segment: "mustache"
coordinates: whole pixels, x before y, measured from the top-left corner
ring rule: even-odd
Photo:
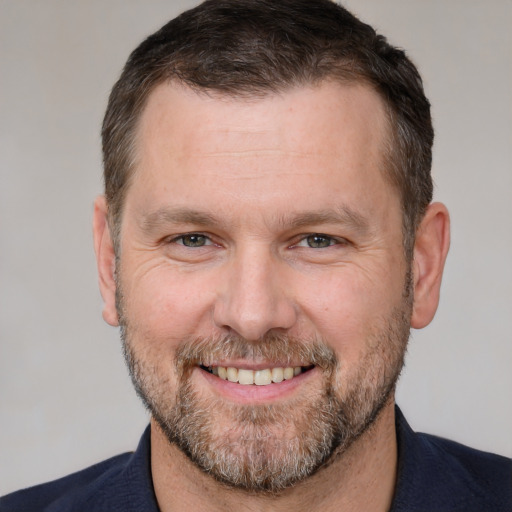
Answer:
[[[325,371],[334,370],[338,365],[338,360],[332,348],[320,339],[306,340],[284,334],[270,332],[256,341],[246,339],[236,334],[232,334],[220,336],[196,337],[183,341],[177,349],[175,362],[178,372],[181,373],[187,369],[197,365],[210,366],[221,361],[237,359],[243,359],[255,362],[270,361],[285,365],[298,364],[302,366],[317,366]]]

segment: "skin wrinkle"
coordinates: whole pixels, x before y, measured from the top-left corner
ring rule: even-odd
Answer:
[[[373,374],[369,382],[376,385],[381,378],[388,382],[381,392],[377,408],[360,430],[349,435],[339,433],[328,443],[331,447],[329,456],[325,453],[316,469],[305,470],[307,463],[298,468],[292,463],[287,468],[295,475],[285,483],[282,472],[283,458],[278,458],[279,477],[275,466],[271,485],[268,470],[262,478],[258,461],[256,467],[244,464],[246,476],[242,477],[242,473],[233,470],[243,454],[256,462],[267,453],[258,444],[269,437],[269,433],[261,430],[255,433],[253,429],[271,421],[279,423],[287,419],[295,406],[294,401],[280,414],[270,407],[253,407],[236,413],[241,424],[251,424],[248,431],[231,440],[230,430],[224,432],[224,441],[217,445],[208,437],[201,439],[193,436],[197,432],[203,432],[211,412],[219,406],[211,400],[198,407],[194,407],[194,393],[186,376],[198,362],[211,363],[215,358],[246,357],[264,357],[273,360],[299,353],[299,358],[320,365],[332,379],[339,365],[335,355],[326,345],[306,345],[296,340],[292,342],[276,336],[249,344],[239,338],[219,340],[192,340],[182,343],[175,356],[176,369],[182,383],[177,394],[177,409],[169,416],[162,416],[157,406],[153,379],[159,379],[158,385],[160,389],[166,389],[170,382],[158,378],[159,373],[145,367],[143,362],[145,358],[134,354],[129,342],[128,325],[123,316],[124,307],[121,293],[118,306],[125,354],[136,389],[171,441],[177,443],[204,471],[230,486],[236,481],[236,487],[247,487],[272,495],[279,491],[281,485],[287,487],[297,480],[313,474],[321,468],[330,466],[359,436],[373,422],[393,391],[397,379],[403,365],[403,357],[407,341],[412,291],[404,290],[407,307],[401,312],[395,311],[391,317],[394,326],[389,325],[385,342],[378,336],[370,337],[368,355],[357,371],[363,372],[370,368],[375,368],[374,355],[382,353],[379,347],[382,343],[399,344],[392,352],[403,355],[394,363],[384,365],[382,377]],[[327,412],[318,402],[307,417],[314,417],[314,423],[298,429],[303,445],[310,447],[311,439],[303,439],[307,431],[321,418],[335,420],[332,412]],[[230,455],[222,462],[214,462],[212,455],[212,445],[217,454],[228,448]],[[344,405],[353,411],[359,410],[362,404],[350,396]],[[330,395],[329,403],[340,389],[336,381],[334,387],[326,389],[326,397]],[[321,431],[324,447],[329,436],[324,426],[315,430]],[[280,438],[287,452],[291,450],[290,440]],[[272,442],[265,447],[273,453],[279,448]],[[362,375],[356,375],[352,380],[357,383],[361,383]],[[274,459],[274,455],[269,459],[265,457],[267,467]],[[411,278],[405,278],[405,286],[410,286]],[[250,441],[252,448],[247,449],[244,440]],[[304,453],[299,459],[308,461],[308,456]],[[367,394],[356,387],[358,394]],[[117,290],[123,289],[119,281]],[[193,420],[181,423],[192,416]],[[146,342],[146,347],[149,352],[150,344]],[[211,454],[205,460],[205,453]],[[342,441],[347,436],[350,441]],[[162,398],[157,401],[163,403]]]
[[[320,226],[324,224],[335,224],[357,232],[359,236],[366,237],[370,235],[370,224],[364,216],[345,205],[341,205],[336,211],[329,210],[282,214],[272,219],[272,229],[287,230],[294,230],[311,226]],[[149,233],[178,224],[189,224],[199,227],[208,228],[222,226],[223,222],[212,213],[184,207],[164,207],[149,213],[142,213],[140,223],[141,229]]]
[[[277,495],[318,471],[327,471],[364,434],[367,439],[384,408],[387,426],[394,385],[402,366],[410,319],[410,300],[404,300],[407,266],[403,260],[400,202],[379,171],[380,160],[365,146],[369,140],[381,147],[377,134],[353,140],[357,132],[349,129],[348,138],[362,152],[347,155],[342,164],[326,165],[325,157],[296,162],[286,154],[275,153],[276,163],[264,156],[253,168],[262,168],[256,187],[244,188],[244,176],[255,177],[254,169],[227,156],[227,166],[217,157],[212,167],[203,166],[200,154],[191,148],[189,161],[183,161],[160,142],[179,137],[190,143],[189,131],[198,125],[185,114],[176,133],[172,126],[140,134],[141,147],[155,144],[140,154],[140,166],[126,199],[122,238],[123,252],[117,263],[116,283],[118,320],[121,324],[126,356],[137,391],[152,412],[155,450],[163,450],[167,465],[177,458],[177,447],[209,477],[246,492]],[[257,346],[274,352],[258,353],[273,362],[294,357],[293,349],[318,343],[335,351],[336,363],[326,372],[316,369],[301,383],[301,392],[270,404],[249,405],[222,399],[207,384],[191,353],[185,353],[183,372],[173,367],[183,346],[190,342],[208,347],[198,363],[213,362],[218,343],[233,347],[238,339],[248,360],[258,357]],[[315,250],[303,245],[287,251],[297,238],[309,232],[350,239],[351,243]],[[218,245],[192,250],[167,242],[176,235],[197,231],[212,237]],[[340,103],[360,113],[352,102],[375,100],[360,89],[334,91],[320,89],[318,93],[344,98]],[[316,145],[335,143],[307,129],[298,132],[296,120],[287,119],[294,144],[303,145],[300,137],[317,137]],[[382,129],[380,121],[356,119],[357,123],[376,132]],[[202,105],[189,105],[178,99],[180,107],[200,113]],[[327,128],[340,131],[336,139],[344,137],[343,124]],[[299,109],[301,122],[312,114]],[[330,117],[333,102],[323,102]],[[145,117],[155,107],[149,100]],[[259,319],[268,317],[270,323],[263,325]],[[299,101],[309,101],[310,91]],[[378,119],[378,109],[368,109]],[[196,143],[215,143],[202,139]],[[275,114],[282,121],[278,107]]]

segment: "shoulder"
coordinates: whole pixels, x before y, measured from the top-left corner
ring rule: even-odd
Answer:
[[[150,512],[158,510],[152,484],[150,454],[150,426],[144,433],[135,452],[130,452],[116,456],[78,472],[54,481],[12,493],[0,499],[0,512]]]
[[[431,454],[442,466],[438,469],[458,477],[463,482],[478,488],[486,495],[490,493],[495,496],[507,496],[512,501],[512,460],[503,456],[474,449],[456,442],[428,434],[417,434],[420,442],[424,447],[426,453]]]
[[[89,497],[102,489],[106,481],[113,479],[124,469],[131,455],[129,452],[114,457],[77,472],[56,480],[12,493],[0,499],[0,512],[53,511],[77,510],[81,503],[86,503]]]
[[[478,450],[453,441],[436,436],[419,433],[418,436],[420,440],[426,447],[430,446],[432,450],[436,450],[446,455],[457,466],[463,467],[470,473],[482,477],[486,475],[490,476],[485,480],[490,480],[490,484],[502,482],[504,477],[509,484],[512,482],[508,477],[511,477],[512,465],[512,460],[503,456]]]
[[[397,424],[397,430],[399,445],[399,461],[396,500],[394,511],[415,511],[458,512],[479,512],[486,510],[497,512],[512,512],[512,460],[502,456],[477,450],[453,441],[431,435],[413,432],[400,414]]]

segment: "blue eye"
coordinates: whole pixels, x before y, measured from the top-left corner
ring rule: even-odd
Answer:
[[[313,248],[317,249],[324,248],[337,244],[337,240],[329,236],[321,234],[312,234],[307,236],[297,244],[299,246]]]
[[[193,234],[188,234],[177,237],[174,241],[183,245],[187,247],[202,247],[207,245],[211,245],[211,240],[206,236],[201,234],[195,233],[191,233]]]

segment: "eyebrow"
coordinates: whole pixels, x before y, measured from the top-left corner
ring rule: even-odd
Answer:
[[[201,226],[211,226],[219,223],[219,221],[214,215],[207,212],[186,208],[165,208],[165,207],[149,213],[142,216],[141,223],[142,229],[149,232],[169,224],[191,224]]]
[[[368,232],[370,229],[369,221],[362,215],[346,205],[343,205],[334,210],[325,210],[315,211],[286,215],[279,219],[279,223],[284,226],[295,229],[312,225],[333,224],[347,226],[357,231],[364,233]]]
[[[346,205],[342,205],[335,209],[318,210],[299,213],[290,212],[289,214],[280,215],[274,222],[282,229],[296,229],[314,225],[331,224],[342,225],[364,234],[370,232],[370,224],[367,218]],[[164,207],[141,216],[140,224],[143,230],[150,232],[170,224],[189,224],[200,227],[208,227],[218,225],[222,223],[215,214],[205,211],[188,208],[170,208]]]

